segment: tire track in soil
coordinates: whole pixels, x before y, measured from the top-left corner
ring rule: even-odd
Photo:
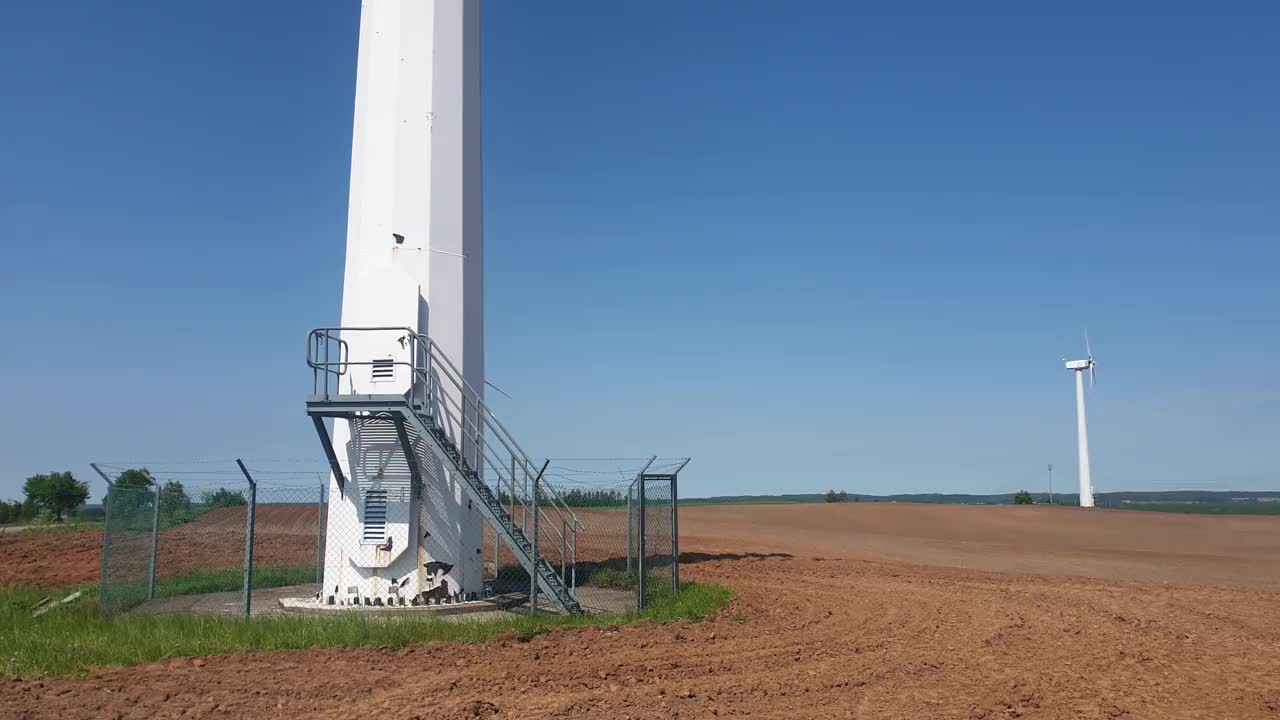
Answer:
[[[685,578],[729,584],[738,596],[714,623],[644,623],[613,629],[588,628],[557,631],[523,643],[505,638],[481,645],[442,643],[394,650],[371,648],[324,649],[175,660],[72,679],[0,680],[0,709],[15,718],[327,718],[378,717],[390,720],[493,717],[568,718],[752,717],[757,718],[1280,718],[1280,633],[1272,620],[1280,594],[1249,578],[1248,587],[1212,586],[1215,574],[1194,563],[1183,568],[1184,583],[1153,582],[1145,569],[1141,581],[1118,579],[1110,565],[1099,579],[1066,575],[1047,558],[1049,575],[983,571],[878,560],[812,558],[814,551],[829,554],[846,540],[837,538],[815,545],[757,532],[754,551],[793,553],[799,557],[742,558],[742,544],[697,527],[684,549],[699,560],[684,567]],[[1180,569],[1169,565],[1158,573],[1176,576]],[[1003,559],[992,555],[981,562],[998,566]],[[1019,569],[1030,549],[1008,566]]]
[[[614,629],[568,629],[522,642],[507,639],[482,645],[440,644],[401,649],[333,649],[184,660],[106,672],[83,679],[9,680],[0,685],[0,702],[19,718],[139,717],[348,718],[596,717],[1159,718],[1276,718],[1280,687],[1272,672],[1280,663],[1280,637],[1257,600],[1275,601],[1273,594],[1220,588],[1158,588],[839,560],[715,560],[689,567],[688,576],[730,584],[740,595],[715,623],[646,623]],[[1250,643],[1198,612],[1204,606],[1228,608]]]

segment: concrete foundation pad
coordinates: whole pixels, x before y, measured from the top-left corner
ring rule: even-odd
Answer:
[[[440,605],[398,606],[329,605],[312,598],[303,598],[291,597],[279,599],[277,603],[279,608],[286,612],[321,615],[354,614],[378,617],[439,617],[477,613],[494,613],[505,611],[500,605],[490,600],[482,600]]]
[[[336,617],[342,613],[359,614],[364,617],[373,617],[465,620],[488,619],[509,616],[512,608],[528,601],[525,595],[505,595],[478,601],[442,605],[394,607],[338,606],[322,605],[314,596],[320,589],[320,584],[311,584],[253,590],[252,616],[256,617],[291,614],[303,614],[315,617]],[[178,596],[147,601],[129,613],[138,615],[175,613],[205,615],[243,616],[243,593],[239,591],[223,592]]]
[[[637,609],[637,594],[635,590],[626,590],[597,587],[579,586],[576,591],[576,596],[584,611],[591,614],[596,614],[633,611]]]

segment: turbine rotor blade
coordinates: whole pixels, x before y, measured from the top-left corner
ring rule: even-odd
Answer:
[[[1088,333],[1086,328],[1084,335],[1085,340],[1087,357],[1092,360],[1092,353]]]

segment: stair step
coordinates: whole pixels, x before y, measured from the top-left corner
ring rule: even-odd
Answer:
[[[413,419],[417,420],[467,482],[470,490],[489,510],[515,550],[522,556],[522,565],[532,566],[541,584],[545,586],[561,605],[570,610],[580,610],[579,605],[556,570],[544,556],[540,554],[513,517],[496,498],[493,491],[463,457],[460,451],[442,428],[438,427],[430,414],[424,414],[411,407],[409,411]]]

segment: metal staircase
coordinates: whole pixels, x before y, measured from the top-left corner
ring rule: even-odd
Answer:
[[[310,332],[307,361],[313,372],[314,388],[307,406],[341,491],[347,482],[323,419],[327,416],[363,424],[378,420],[393,425],[414,483],[421,485],[423,475],[437,461],[465,481],[464,486],[496,534],[531,577],[530,604],[536,610],[538,591],[546,594],[558,609],[567,612],[581,612],[576,596],[576,543],[579,521],[552,486],[542,484],[539,470],[453,364],[428,337],[406,328],[320,328]],[[405,394],[360,394],[352,369],[371,365],[370,372],[385,372],[388,360],[351,361],[343,335],[350,337],[358,333],[394,333],[407,352],[393,364],[408,368],[411,385]],[[349,392],[341,392],[345,380]]]

